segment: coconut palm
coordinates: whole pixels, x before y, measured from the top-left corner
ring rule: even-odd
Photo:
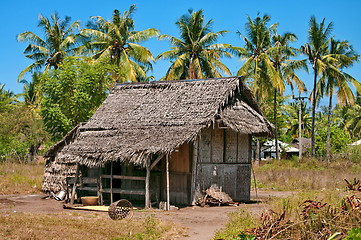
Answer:
[[[318,95],[326,94],[329,98],[329,103],[327,113],[328,116],[327,127],[326,156],[328,161],[330,161],[330,137],[332,105],[333,95],[335,92],[337,95],[339,105],[353,105],[355,101],[355,97],[350,85],[354,86],[359,92],[361,89],[361,85],[358,81],[348,74],[342,71],[345,68],[349,67],[357,60],[359,56],[354,52],[350,44],[346,41],[337,41],[332,38],[329,45],[329,54],[337,61],[332,61],[332,64],[327,67],[323,73],[318,83]]]
[[[317,93],[317,80],[318,76],[323,74],[326,69],[332,65],[330,64],[336,60],[329,53],[328,47],[330,40],[330,36],[332,32],[333,28],[333,23],[326,24],[324,19],[319,23],[317,23],[316,18],[312,16],[309,23],[310,26],[308,32],[308,43],[301,47],[301,51],[308,57],[308,61],[311,66],[313,70],[314,77],[313,82],[313,88],[311,96],[315,96],[314,92]],[[315,117],[316,101],[316,97],[312,97],[312,118],[311,141],[311,150],[312,156],[315,156]]]
[[[304,90],[304,84],[293,71],[305,65],[301,62],[297,61],[291,61],[290,57],[296,56],[296,51],[288,45],[297,39],[295,35],[291,33],[287,33],[280,35],[277,32],[278,25],[274,24],[269,27],[267,25],[270,20],[268,14],[261,17],[257,17],[253,20],[249,16],[246,25],[246,36],[239,33],[246,43],[244,48],[234,48],[240,58],[244,60],[243,66],[239,69],[238,74],[246,77],[249,81],[253,90],[260,100],[261,100],[273,95],[275,133],[276,151],[276,158],[279,158],[278,154],[277,109],[277,96],[282,95],[285,89],[285,85],[288,84],[293,88],[295,83],[300,89]]]
[[[22,80],[26,72],[33,72],[42,69],[44,66],[46,71],[51,68],[58,68],[65,56],[73,55],[78,49],[82,42],[80,35],[76,33],[81,23],[78,21],[71,23],[71,17],[66,16],[64,20],[60,19],[59,14],[56,12],[51,15],[50,19],[39,14],[39,21],[38,25],[42,30],[44,35],[44,39],[32,32],[28,31],[22,33],[17,36],[17,40],[20,42],[30,42],[30,44],[25,48],[24,53],[26,57],[34,61],[34,62],[24,69],[18,76],[18,80]]]
[[[99,16],[93,16],[88,24],[88,29],[81,29],[81,34],[88,38],[87,49],[93,57],[99,61],[105,60],[117,65],[122,71],[114,76],[118,82],[132,81],[133,82],[146,78],[146,71],[152,68],[152,63],[154,60],[152,53],[146,48],[138,44],[151,38],[159,35],[159,31],[153,28],[140,31],[134,31],[134,22],[132,15],[136,8],[133,4],[129,9],[122,14],[118,10],[114,10],[112,19],[108,21]]]
[[[216,43],[219,37],[223,36],[228,31],[211,32],[213,20],[206,22],[203,14],[203,10],[195,11],[189,10],[188,13],[180,17],[176,23],[177,26],[180,32],[180,39],[169,35],[161,35],[159,39],[168,39],[172,46],[171,50],[164,52],[157,56],[157,60],[162,59],[171,60],[172,63],[166,74],[165,79],[167,80],[182,79],[195,79],[220,77],[224,74],[231,75],[230,71],[221,61],[221,57],[233,57],[230,53],[231,49],[231,45],[228,44]]]

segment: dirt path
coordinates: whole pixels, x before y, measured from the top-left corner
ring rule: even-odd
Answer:
[[[224,226],[228,218],[228,213],[235,211],[241,208],[246,208],[255,214],[260,214],[267,206],[264,201],[271,197],[283,197],[291,195],[291,192],[259,192],[258,195],[259,202],[250,204],[242,204],[238,206],[208,207],[201,208],[196,206],[192,207],[187,207],[167,212],[165,211],[156,210],[137,212],[133,216],[137,218],[142,218],[150,214],[154,214],[155,217],[165,221],[173,222],[186,228],[188,232],[180,239],[193,240],[207,240],[212,238],[215,232]],[[46,199],[44,194],[35,194],[33,195],[0,195],[0,212],[25,212],[47,214],[62,213],[66,214],[70,211],[76,211],[79,213],[89,214],[89,212],[85,211],[63,209],[63,203],[52,199]],[[108,217],[106,212],[98,213],[97,211],[97,215]],[[254,193],[252,193],[252,199],[256,199]]]

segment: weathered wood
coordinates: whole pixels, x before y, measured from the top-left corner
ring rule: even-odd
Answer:
[[[170,209],[170,185],[169,178],[170,180],[169,175],[169,154],[167,154],[166,157],[166,187],[167,199],[166,210],[169,211]]]
[[[155,167],[160,160],[165,156],[165,153],[162,154],[151,164],[150,169],[151,170]]]
[[[196,182],[197,165],[198,157],[199,138],[198,135],[196,139],[193,143],[193,155],[191,160],[192,162],[192,167],[191,184],[191,204],[194,205],[195,205],[196,199],[195,200]]]
[[[238,141],[239,146],[238,147],[238,162],[241,163],[249,163],[250,157],[249,151],[250,143],[250,139],[249,135],[245,134],[239,134]]]
[[[111,162],[110,173],[110,200],[112,204],[113,202],[113,162]]]
[[[213,129],[212,130],[212,135],[211,140],[212,138],[211,147],[211,162],[214,163],[221,163],[225,161],[223,161],[224,153],[224,129],[220,129],[217,128]]]
[[[236,132],[231,129],[226,129],[225,132],[225,147],[224,156],[225,154],[224,161],[226,163],[236,163],[237,161],[237,154],[238,156],[237,149],[237,144],[238,146],[237,137],[237,132]]]
[[[79,163],[77,163],[76,169],[76,173],[74,182],[73,186],[72,193],[70,201],[70,204],[74,204],[74,200],[77,186],[77,182],[79,174],[80,168]]]
[[[150,163],[149,165],[150,159],[147,159],[146,162],[146,172],[145,189],[145,209],[150,208],[150,200],[149,187],[150,171]]]
[[[205,129],[204,128],[201,132],[199,140],[199,145],[198,149],[199,153],[199,157],[198,162],[203,163],[207,163],[211,162],[211,129],[209,128]]]
[[[127,180],[134,180],[145,181],[146,179],[146,177],[134,176],[129,176],[115,175],[111,176],[113,175],[101,175],[101,177],[105,179],[106,178],[120,179]]]
[[[128,190],[117,188],[109,189],[111,188],[103,188],[102,191],[104,193],[112,193],[110,192],[115,193],[121,194],[138,195],[144,195],[146,194],[145,190]]]

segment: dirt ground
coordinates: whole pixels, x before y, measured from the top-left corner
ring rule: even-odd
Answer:
[[[242,208],[246,208],[255,214],[260,214],[263,210],[267,209],[267,200],[271,197],[285,197],[293,194],[291,192],[276,192],[272,191],[268,192],[258,192],[257,199],[254,192],[251,193],[251,198],[255,203],[243,204],[236,206],[206,207],[197,207],[197,206],[181,208],[177,210],[167,211],[155,210],[135,212],[134,214],[134,218],[142,218],[150,214],[154,214],[155,217],[165,221],[172,222],[186,228],[188,232],[180,239],[193,240],[206,240],[211,239],[216,231],[223,227],[226,222],[228,217],[227,214]],[[80,213],[89,214],[89,211],[77,210],[71,210],[63,208],[64,203],[53,199],[45,198],[47,196],[40,194],[35,194],[31,195],[0,195],[0,212],[25,212],[47,214],[62,213],[66,214],[70,211],[76,211],[79,215]],[[107,218],[108,216],[106,212],[96,213]]]

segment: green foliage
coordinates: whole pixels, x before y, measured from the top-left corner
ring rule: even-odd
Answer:
[[[229,219],[225,227],[222,229],[216,232],[214,239],[253,239],[252,236],[243,233],[244,230],[250,228],[255,227],[257,223],[257,219],[253,218],[249,212],[243,209],[240,209],[240,210],[232,212],[228,214]]]
[[[354,163],[361,163],[361,145],[356,145],[354,146],[349,146],[347,150],[349,160]]]
[[[81,43],[82,36],[76,32],[80,26],[80,21],[71,22],[71,17],[66,16],[64,20],[60,19],[59,14],[55,12],[51,15],[50,19],[39,14],[39,23],[38,25],[42,30],[44,37],[39,36],[32,32],[26,31],[17,36],[17,40],[20,42],[31,42],[24,50],[24,53],[26,57],[34,61],[34,62],[23,70],[19,75],[18,80],[22,80],[26,72],[33,72],[45,67],[45,70],[52,68],[58,68],[65,56],[72,56]]]
[[[19,161],[22,161],[27,154],[30,158],[31,161],[41,143],[47,140],[48,136],[42,129],[42,122],[38,114],[23,104],[18,102],[17,97],[13,93],[3,90],[3,84],[0,90],[0,161],[3,161],[7,159],[11,159]]]
[[[126,81],[136,82],[147,79],[147,71],[152,69],[152,64],[154,58],[150,50],[140,45],[139,44],[153,37],[158,36],[159,31],[153,28],[140,31],[135,31],[133,15],[136,9],[136,5],[131,5],[128,11],[124,11],[123,15],[118,10],[114,10],[113,15],[111,20],[107,21],[103,18],[99,16],[93,16],[88,24],[88,29],[82,29],[81,33],[89,39],[86,50],[92,54],[94,59],[101,61],[107,61],[118,66],[121,71],[114,75],[113,76],[117,82],[128,82]]]
[[[157,59],[162,59],[171,60],[172,65],[170,67],[167,71],[165,78],[167,80],[190,79],[197,79],[222,77],[222,74],[231,75],[230,71],[220,60],[224,57],[233,57],[230,53],[232,50],[230,44],[216,43],[219,37],[223,36],[228,31],[211,32],[213,20],[206,21],[202,10],[194,11],[190,9],[187,14],[181,16],[176,23],[181,38],[177,38],[169,35],[161,35],[159,39],[165,39],[169,40],[172,46],[171,50],[164,52],[157,56]]]
[[[353,228],[355,229],[351,229],[348,233],[348,236],[344,239],[347,240],[356,240],[361,239],[361,228]]]
[[[349,143],[352,141],[346,131],[334,125],[335,126],[331,126],[331,133],[330,137],[331,141],[331,152],[334,153],[340,153],[344,151]],[[321,128],[320,130],[319,128],[315,137],[316,143],[316,151],[318,155],[323,156],[325,155],[326,151],[327,128]]]
[[[78,123],[87,121],[91,117],[95,111],[102,103],[106,97],[109,89],[113,82],[109,72],[115,72],[116,68],[112,65],[99,63],[90,64],[86,59],[82,59],[66,58],[59,69],[48,71],[41,76],[43,97],[41,107],[41,112],[46,130],[51,133],[54,138],[58,139],[65,135],[68,131]]]

